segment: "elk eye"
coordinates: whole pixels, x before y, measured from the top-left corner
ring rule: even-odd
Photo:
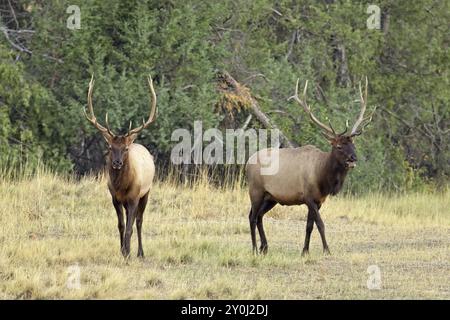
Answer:
[[[127,147],[129,146],[125,147],[125,151],[128,151],[129,147]]]
[[[108,149],[111,150],[112,148],[111,144],[110,146],[109,144]]]

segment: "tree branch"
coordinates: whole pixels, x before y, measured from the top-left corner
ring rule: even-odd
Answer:
[[[34,54],[33,53],[32,51],[25,47],[16,43],[11,40],[7,29],[3,27],[0,27],[0,29],[3,33],[6,39],[10,44],[12,47],[21,52],[24,52],[30,55]],[[59,63],[63,63],[64,61],[61,59],[53,57],[47,54],[40,54],[45,58],[54,61],[55,61]]]
[[[13,8],[11,3],[10,0],[8,0],[8,4],[9,6],[14,20],[17,28],[19,28],[19,24],[15,13],[14,8]]]
[[[258,103],[251,95],[246,92],[242,92],[241,86],[228,72],[224,71],[222,74],[226,81],[233,89],[237,94],[246,96],[250,102],[250,108],[253,114],[266,129],[274,129],[279,131],[282,145],[292,148],[295,146],[292,143],[283,133],[260,108]]]

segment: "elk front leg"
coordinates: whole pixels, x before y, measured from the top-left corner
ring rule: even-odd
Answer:
[[[124,235],[124,228],[125,228],[123,212],[123,207],[121,203],[114,197],[112,197],[112,200],[114,208],[115,208],[118,220],[118,227],[120,239],[120,245],[121,251],[123,247]]]
[[[308,212],[306,228],[306,232],[304,245],[302,253],[302,257],[309,253],[309,247],[311,234],[313,230],[315,217],[314,219],[316,209],[316,205],[314,204],[315,205],[308,206]]]
[[[122,248],[122,253],[125,258],[129,257],[130,251],[130,243],[133,230],[134,221],[135,221],[137,212],[138,202],[136,201],[131,201],[125,204],[127,217],[126,228],[124,238],[124,244]]]
[[[318,230],[320,234],[323,246],[323,250],[325,254],[330,254],[330,250],[329,250],[325,235],[325,227],[320,215],[319,211],[317,211],[315,215],[315,220]]]

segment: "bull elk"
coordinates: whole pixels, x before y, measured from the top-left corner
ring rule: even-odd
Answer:
[[[302,98],[298,97],[298,79],[296,85],[295,94],[287,100],[295,100],[309,116],[313,123],[317,125],[331,145],[331,152],[324,152],[312,145],[308,145],[297,148],[269,149],[260,150],[250,157],[246,165],[246,172],[248,181],[251,204],[249,219],[253,251],[257,253],[256,236],[255,231],[257,226],[261,242],[260,253],[267,253],[268,245],[263,226],[263,216],[277,204],[286,205],[300,205],[305,204],[308,208],[305,239],[302,256],[309,253],[310,236],[315,222],[321,237],[324,253],[330,253],[325,235],[325,227],[319,212],[321,206],[329,194],[336,195],[341,189],[349,169],[355,167],[357,159],[353,138],[361,134],[365,126],[370,123],[372,116],[364,117],[367,100],[368,83],[366,78],[364,94],[359,83],[359,88],[361,108],[360,113],[350,133],[348,134],[348,120],[344,132],[336,133],[331,124],[328,126],[319,121],[313,114],[306,100],[307,87],[308,81],[305,85]],[[271,165],[277,160],[278,168],[274,174],[265,175],[261,173],[262,166]]]
[[[108,120],[108,115],[105,116],[105,127],[98,123],[93,109],[92,98],[94,83],[93,75],[89,85],[87,100],[90,116],[83,110],[88,121],[98,129],[106,141],[109,149],[107,160],[106,168],[108,179],[108,187],[112,198],[112,202],[118,217],[118,227],[120,238],[120,243],[121,251],[124,257],[128,257],[130,253],[130,242],[133,230],[134,221],[136,221],[138,240],[138,257],[144,257],[142,245],[142,230],[143,216],[152,184],[155,172],[155,168],[152,156],[148,150],[143,146],[134,142],[140,132],[151,124],[156,119],[156,96],[151,77],[148,77],[148,83],[152,97],[150,108],[150,113],[147,121],[143,120],[143,124],[133,129],[131,121],[128,131],[125,135],[117,135],[113,133],[109,127]],[[124,223],[123,207],[126,211],[126,227]]]

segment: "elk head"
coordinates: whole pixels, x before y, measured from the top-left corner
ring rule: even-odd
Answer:
[[[92,123],[101,133],[108,145],[109,151],[109,158],[112,169],[116,170],[120,170],[125,163],[127,163],[129,146],[133,143],[139,133],[153,122],[156,118],[156,96],[153,85],[152,79],[149,75],[148,82],[150,92],[152,96],[150,108],[150,113],[146,122],[143,118],[142,124],[139,127],[132,129],[132,122],[130,121],[128,132],[124,135],[117,135],[112,132],[109,126],[108,119],[108,113],[106,113],[105,120],[106,127],[99,124],[93,110],[92,97],[94,82],[94,77],[92,76],[89,85],[88,96],[87,98],[88,102],[89,116],[84,108],[83,110],[88,121]]]
[[[366,76],[364,95],[361,87],[361,83],[359,83],[360,102],[361,106],[360,114],[352,128],[350,133],[347,133],[348,129],[348,119],[347,121],[345,130],[341,133],[336,133],[330,122],[328,126],[319,121],[312,112],[310,107],[306,101],[306,97],[308,81],[306,81],[302,97],[301,99],[298,95],[299,80],[297,80],[295,92],[294,96],[290,97],[288,100],[293,99],[301,105],[312,121],[314,123],[322,130],[321,132],[332,145],[332,149],[331,153],[340,165],[346,168],[352,168],[356,166],[357,157],[354,144],[353,143],[353,138],[361,134],[366,126],[371,122],[373,113],[375,112],[376,107],[371,114],[364,119],[364,116],[366,109],[368,89],[368,81]]]

